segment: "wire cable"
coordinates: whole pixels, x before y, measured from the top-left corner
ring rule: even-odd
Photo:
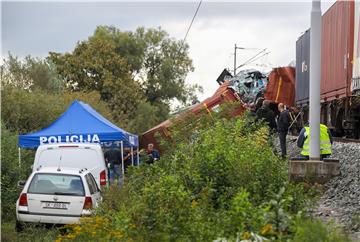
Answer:
[[[185,43],[185,41],[191,28],[194,21],[197,15],[197,14],[202,2],[202,0],[200,0],[199,4],[198,5],[194,15],[189,26],[182,42]]]

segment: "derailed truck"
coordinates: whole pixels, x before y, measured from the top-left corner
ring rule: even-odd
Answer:
[[[294,106],[295,92],[295,67],[280,67],[274,69],[269,73],[263,73],[257,70],[252,69],[240,71],[234,78],[228,71],[224,70],[217,80],[220,86],[213,95],[202,102],[198,103],[187,108],[181,112],[173,115],[170,119],[166,120],[145,132],[140,137],[140,147],[145,148],[149,143],[153,143],[156,148],[160,150],[160,139],[164,139],[172,142],[171,128],[175,123],[180,122],[190,112],[196,116],[203,115],[208,115],[219,110],[220,106],[231,103],[235,104],[236,109],[229,109],[229,117],[235,117],[242,114],[247,110],[255,111],[254,109],[257,102],[264,97],[272,102],[274,110],[276,111],[276,104],[281,102],[290,107]]]

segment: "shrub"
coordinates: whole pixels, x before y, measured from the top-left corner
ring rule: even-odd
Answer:
[[[17,187],[17,182],[20,180],[26,180],[31,171],[30,165],[32,164],[34,153],[33,151],[25,150],[21,150],[21,165],[19,164],[18,155],[18,150],[17,143],[18,139],[17,135],[3,128],[2,124],[1,145],[1,190],[2,188],[1,197],[1,219],[7,221],[15,219],[15,209],[16,201],[20,193],[21,189]]]
[[[319,219],[306,219],[298,222],[296,227],[295,234],[293,241],[296,242],[350,242],[351,240],[342,232],[340,228],[337,227],[333,224],[326,224],[322,223]]]
[[[115,232],[121,233],[122,240],[149,241],[207,241],[222,238],[232,240],[259,236],[274,239],[290,238],[293,233],[294,219],[304,209],[308,200],[298,185],[293,185],[287,181],[286,163],[273,154],[267,128],[244,117],[227,120],[214,116],[197,119],[194,123],[172,131],[177,142],[175,146],[169,146],[161,160],[152,165],[143,164],[139,167],[133,167],[129,169],[124,186],[120,189],[113,187],[106,191],[104,202],[97,211],[97,216],[107,219],[106,232],[115,241]],[[99,239],[102,237],[92,237],[91,232],[86,230],[87,222],[81,222],[77,233],[73,230],[67,236],[79,241],[85,238]],[[180,132],[182,128],[191,130],[192,134]]]

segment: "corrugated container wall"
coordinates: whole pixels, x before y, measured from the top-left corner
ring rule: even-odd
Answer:
[[[351,90],[353,93],[357,92],[357,95],[360,95],[360,29],[359,31],[360,25],[360,1],[356,1],[355,4],[354,25],[354,36],[353,63],[353,76]]]
[[[322,101],[329,101],[336,98],[341,98],[350,94],[350,90],[352,75],[352,65],[354,41],[354,1],[338,1],[322,16],[322,27],[321,72],[321,96]]]
[[[284,67],[274,68],[271,72],[269,76],[269,82],[267,85],[265,95],[265,99],[275,103],[282,103],[290,107],[294,107],[295,91],[295,67]]]
[[[300,36],[296,42],[296,74],[295,91],[296,89],[295,97],[295,101],[297,105],[301,105],[308,102],[309,94],[309,72],[310,50],[310,30],[308,30],[301,36]]]

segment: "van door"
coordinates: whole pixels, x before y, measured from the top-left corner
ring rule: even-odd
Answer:
[[[102,200],[102,198],[100,190],[94,178],[91,173],[87,173],[89,174],[85,175],[86,182],[87,182],[92,199],[92,200],[94,204],[94,208],[97,207]]]

